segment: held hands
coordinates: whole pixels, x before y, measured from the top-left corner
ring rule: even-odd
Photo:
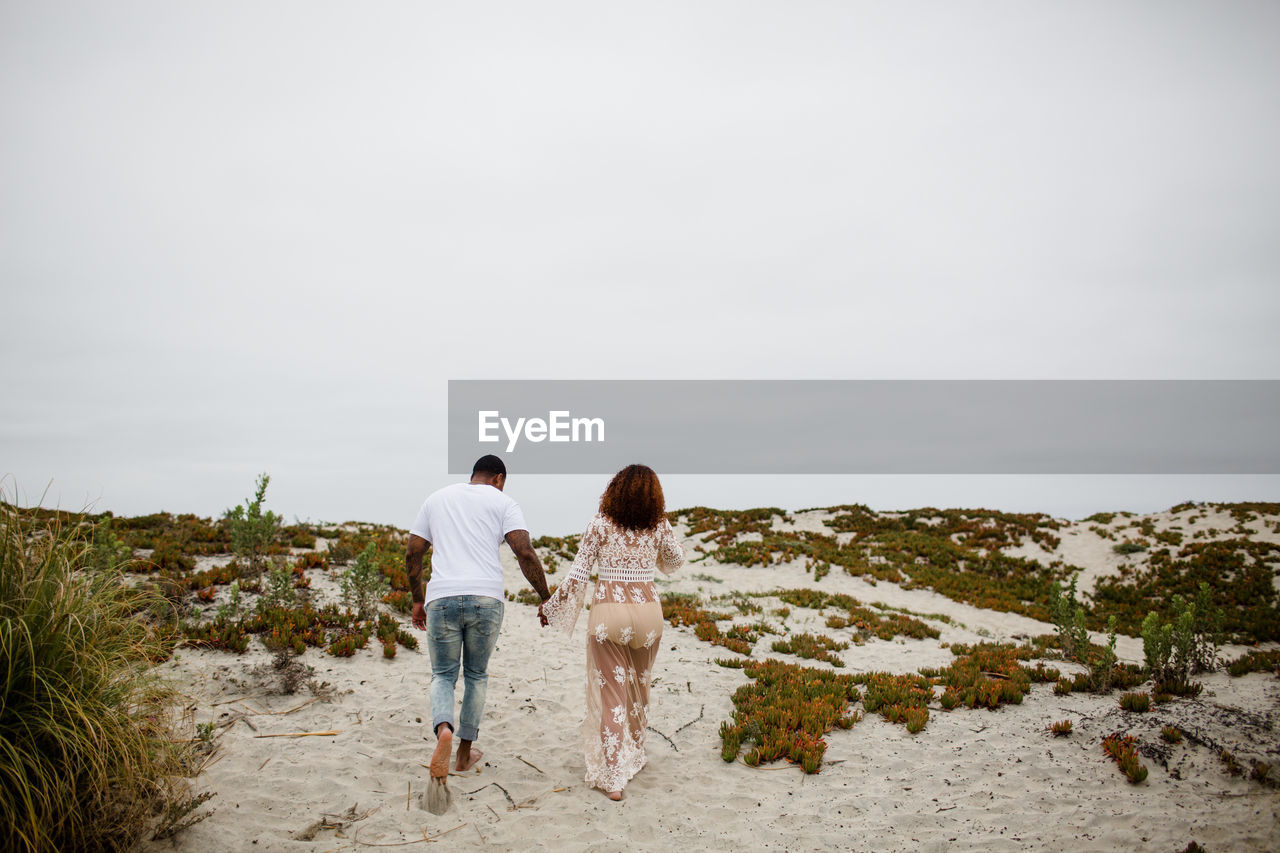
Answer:
[[[543,610],[544,602],[538,606],[537,613],[541,626],[545,627],[549,625],[548,619]]]
[[[414,627],[419,630],[425,630],[426,626],[426,617],[424,604],[420,602],[414,602],[412,606],[412,623]]]

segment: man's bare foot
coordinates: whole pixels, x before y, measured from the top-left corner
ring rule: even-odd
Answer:
[[[441,728],[437,735],[438,741],[429,763],[430,767],[430,773],[432,777],[442,779],[447,777],[449,770],[449,760],[451,755],[453,734],[452,730],[442,724]]]
[[[459,749],[455,766],[455,770],[460,772],[472,769],[482,758],[484,753],[480,750],[476,748],[468,748],[465,742]]]

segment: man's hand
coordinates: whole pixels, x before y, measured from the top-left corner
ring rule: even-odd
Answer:
[[[425,630],[426,626],[426,616],[424,603],[414,602],[412,606],[412,623],[415,628],[421,630]]]
[[[543,610],[544,601],[537,609],[537,613],[541,626],[545,627],[549,625],[548,619]]]

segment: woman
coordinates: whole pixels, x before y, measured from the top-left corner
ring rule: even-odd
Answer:
[[[587,780],[612,799],[621,800],[623,787],[645,764],[644,746],[652,668],[660,643],[663,624],[662,609],[653,580],[655,567],[670,574],[684,562],[683,551],[665,515],[663,493],[656,473],[644,465],[630,465],[615,475],[601,497],[600,510],[585,530],[567,579],[538,611],[551,624],[571,634],[582,606],[592,569],[598,569],[587,632],[586,717],[583,726]]]

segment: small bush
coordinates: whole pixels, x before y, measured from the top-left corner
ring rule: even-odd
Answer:
[[[1118,554],[1125,555],[1135,553],[1147,551],[1147,546],[1133,542],[1125,542],[1113,546],[1113,551]]]
[[[233,621],[239,619],[242,607],[239,580],[234,580],[229,587],[229,592],[228,601],[219,607],[216,617],[218,621]]]
[[[297,601],[297,594],[294,587],[292,570],[281,564],[277,566],[268,573],[264,588],[257,603],[257,607],[260,612],[271,609],[292,607]]]
[[[1057,583],[1052,584],[1050,596],[1050,612],[1057,631],[1059,645],[1066,659],[1085,663],[1090,644],[1084,609],[1077,600],[1077,576],[1073,575],[1066,590]]]
[[[233,552],[249,561],[250,570],[256,573],[262,570],[267,549],[274,541],[281,527],[281,518],[272,512],[263,512],[262,507],[270,477],[264,472],[257,480],[255,494],[252,499],[225,512],[224,516],[228,524],[228,532]]]
[[[1190,603],[1181,595],[1174,595],[1172,601],[1172,621],[1166,623],[1152,610],[1144,620],[1141,629],[1147,668],[1153,680],[1158,686],[1187,683],[1193,673],[1213,670],[1216,666],[1216,655],[1223,617],[1221,611],[1212,605],[1208,583],[1201,583],[1196,600]]]
[[[1151,698],[1147,693],[1126,693],[1122,694],[1119,703],[1120,708],[1132,712],[1144,713],[1150,710]]]
[[[1050,727],[1051,734],[1059,737],[1068,736],[1072,733],[1073,725],[1071,720],[1068,719],[1053,723]]]
[[[370,619],[376,615],[379,601],[390,591],[390,585],[378,566],[376,545],[370,542],[356,559],[354,565],[344,571],[340,583],[341,594],[344,605],[362,619]]]
[[[1161,738],[1166,742],[1172,744],[1177,744],[1183,741],[1183,737],[1182,733],[1176,726],[1170,725],[1164,725],[1161,731]]]

